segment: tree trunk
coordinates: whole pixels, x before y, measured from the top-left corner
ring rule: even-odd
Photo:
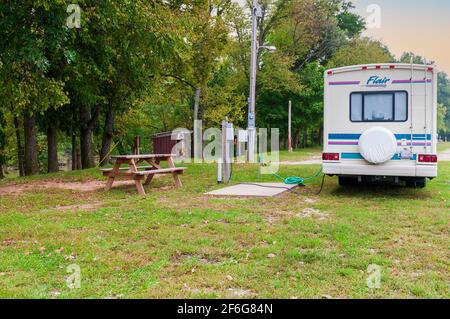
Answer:
[[[303,130],[302,145],[303,148],[306,148],[308,144],[307,143],[307,128],[304,128]]]
[[[81,155],[79,144],[77,142],[76,162],[77,168],[79,170],[83,169],[82,168]]]
[[[111,148],[113,136],[114,126],[114,121],[115,113],[112,107],[110,106],[107,113],[106,112],[104,129],[102,143],[102,147],[100,153],[100,166],[102,166],[106,165],[109,161],[109,155]]]
[[[196,90],[194,104],[194,121],[197,120],[198,120],[199,108],[200,99],[201,95],[201,88],[197,88]]]
[[[323,145],[323,126],[320,126],[318,133],[318,137],[319,145]]]
[[[80,106],[80,120],[81,124],[80,129],[80,143],[81,163],[82,169],[86,169],[94,167],[93,144],[92,127],[93,127],[92,123],[91,112],[90,107],[86,106]]]
[[[3,168],[3,164],[0,164],[0,179],[3,179],[5,177],[4,174]]]
[[[293,139],[293,148],[296,149],[298,148],[299,144],[299,129],[295,129]]]
[[[48,172],[51,173],[58,172],[59,169],[57,153],[57,131],[55,127],[54,127],[49,126],[47,130],[47,134],[48,162]]]
[[[18,162],[19,175],[21,177],[25,176],[24,163],[24,152],[21,140],[20,126],[18,118],[15,115],[14,120],[14,122],[16,137],[17,146]]]
[[[71,158],[72,162],[72,170],[77,170],[81,168],[78,164],[78,153],[79,155],[77,140],[77,136],[73,131],[71,140],[72,146],[72,154]]]
[[[89,128],[82,128],[80,134],[80,145],[81,165],[82,169],[88,169],[94,167],[93,148],[92,134],[92,130]]]
[[[25,148],[25,176],[34,175],[39,172],[38,163],[37,143],[36,138],[36,122],[35,115],[30,116],[27,114],[24,115],[24,140]]]

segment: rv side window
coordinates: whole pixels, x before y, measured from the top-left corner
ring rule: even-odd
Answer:
[[[363,114],[362,110],[363,106],[363,102],[362,101],[363,95],[359,93],[355,93],[351,95],[351,121],[362,121]]]
[[[352,122],[403,122],[407,120],[408,109],[408,97],[407,92],[400,91],[398,92],[356,92],[351,94],[350,99],[350,118]]]

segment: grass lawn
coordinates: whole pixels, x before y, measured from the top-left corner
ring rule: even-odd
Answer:
[[[450,149],[450,142],[441,142],[443,143],[439,143],[437,147],[438,153],[441,152],[445,151],[449,149]]]
[[[440,176],[424,190],[390,186],[343,189],[338,186],[336,179],[327,178],[322,194],[316,196],[321,180],[316,180],[305,188],[272,199],[224,199],[206,197],[203,192],[221,187],[215,183],[216,166],[212,165],[188,165],[189,169],[182,177],[184,188],[173,190],[171,177],[157,178],[147,190],[147,198],[137,196],[134,186],[116,188],[107,193],[100,191],[79,191],[39,187],[49,181],[104,181],[97,169],[20,179],[9,179],[0,183],[0,189],[15,183],[33,185],[20,194],[0,193],[0,297],[63,298],[151,298],[156,297],[205,298],[320,298],[324,296],[336,298],[449,298],[450,265],[449,260],[450,162],[440,164]],[[243,181],[258,181],[256,166],[241,165],[234,168],[234,184]],[[81,289],[69,289],[66,284],[67,268],[72,263],[81,268]],[[382,277],[380,289],[368,289],[366,281],[370,264],[380,265]],[[280,174],[306,176],[316,172],[320,166],[282,166]],[[262,180],[275,181],[274,177],[266,176]]]
[[[297,149],[290,153],[287,151],[280,151],[280,161],[292,161],[294,162],[306,160],[319,157],[321,160],[321,155],[323,148],[322,146],[319,146],[310,148],[302,149]]]

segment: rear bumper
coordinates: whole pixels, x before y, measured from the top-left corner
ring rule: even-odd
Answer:
[[[323,172],[327,175],[338,175],[361,176],[381,176],[404,177],[427,177],[432,178],[437,177],[438,170],[437,165],[418,165],[414,162],[403,165],[387,163],[382,165],[370,165],[363,162],[350,162],[348,163],[343,162],[339,163],[323,163]]]

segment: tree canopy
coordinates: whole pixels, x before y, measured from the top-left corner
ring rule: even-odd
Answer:
[[[56,170],[62,157],[71,159],[73,169],[88,168],[98,164],[106,164],[112,152],[129,152],[134,135],[144,135],[144,146],[150,151],[149,139],[152,134],[181,127],[192,128],[194,118],[202,119],[205,127],[218,127],[225,116],[239,127],[245,127],[248,104],[251,29],[250,0],[244,8],[230,0],[81,0],[76,3],[80,9],[80,22],[67,24],[73,5],[70,0],[3,0],[0,7],[0,167],[6,164],[18,167],[21,175]],[[258,51],[257,124],[261,127],[277,127],[281,129],[281,138],[286,141],[288,101],[292,100],[294,147],[322,143],[323,75],[326,68],[365,63],[394,62],[395,58],[382,43],[362,36],[365,26],[365,19],[354,13],[352,2],[344,0],[260,0],[261,16],[258,20],[258,40],[260,47],[269,44],[277,47],[276,52]],[[439,73],[439,127],[442,133],[450,132],[450,82],[446,74]],[[414,53],[405,53],[399,61],[409,61]],[[414,56],[414,62],[423,63],[425,58]]]

